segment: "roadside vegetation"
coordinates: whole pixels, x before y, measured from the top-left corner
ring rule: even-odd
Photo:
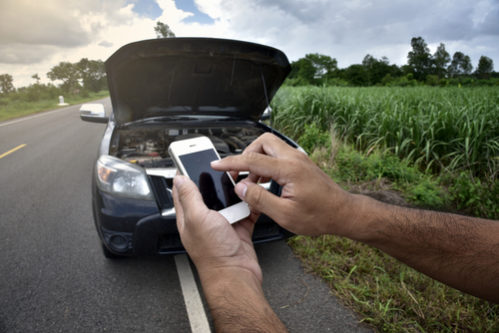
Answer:
[[[313,131],[322,136],[332,130],[337,138],[350,144],[352,148],[370,158],[376,150],[387,156],[391,156],[428,174],[438,177],[438,182],[448,193],[445,205],[473,215],[499,219],[499,183],[499,123],[496,118],[499,113],[499,89],[491,87],[471,88],[452,87],[448,88],[418,87],[409,88],[391,87],[369,87],[361,88],[339,87],[310,87],[286,87],[280,90],[273,102],[275,124],[279,129],[295,138],[307,138],[315,136],[306,134]],[[357,180],[361,160],[354,160],[349,167],[353,180]],[[391,159],[378,163],[385,168],[390,168]],[[392,177],[385,169],[378,177]],[[310,154],[315,147],[308,145]]]
[[[366,194],[387,202],[462,213],[499,219],[499,186],[497,178],[499,171],[499,92],[498,88],[418,87],[410,88],[388,87],[308,87],[286,87],[280,90],[273,101],[273,118],[274,126],[299,142],[321,168],[343,187],[354,192]],[[398,332],[403,331],[465,331],[494,332],[499,330],[499,306],[462,293],[433,280],[375,249],[368,246],[335,236],[306,237],[297,235],[288,242],[307,268],[322,277],[331,287],[332,291],[361,316],[362,320],[380,331]]]
[[[51,83],[43,84],[38,74],[33,74],[32,76],[34,83],[26,87],[15,88],[12,75],[7,74],[0,74],[0,121],[2,121],[35,113],[56,108],[59,102],[58,97],[63,95],[65,103],[72,104],[80,103],[108,96],[107,83],[103,62],[98,60],[90,60],[83,58],[77,63],[62,62],[55,66],[47,73],[47,77],[52,81],[59,82],[58,87]]]
[[[35,100],[27,100],[22,97],[13,94],[13,95],[6,97],[0,97],[0,121],[3,121],[53,109],[60,108],[58,99],[59,93],[56,89],[53,94],[48,95]],[[72,105],[107,97],[109,93],[106,89],[98,92],[90,92],[83,95],[78,94],[70,95],[63,95],[65,103]]]

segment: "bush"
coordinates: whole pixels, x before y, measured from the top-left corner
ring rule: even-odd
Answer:
[[[315,148],[321,147],[325,147],[330,149],[331,145],[331,138],[330,134],[318,128],[314,123],[306,124],[303,134],[299,137],[298,142],[302,148],[304,148],[309,154],[312,153]]]
[[[405,76],[398,77],[390,81],[388,85],[390,86],[409,87],[416,86],[419,84],[417,80],[413,79],[413,75],[412,74],[408,74]]]
[[[427,75],[426,80],[426,84],[431,86],[435,86],[439,85],[439,77],[436,75]]]
[[[13,100],[34,102],[42,100],[54,99],[55,100],[60,93],[60,89],[50,84],[45,85],[43,84],[34,84],[29,86],[18,89],[17,93],[13,94],[12,95]]]
[[[382,78],[381,83],[382,85],[386,86],[390,85],[390,84],[393,80],[393,78],[389,73],[387,74]]]
[[[329,78],[325,81],[325,85],[328,86],[336,86],[345,87],[350,85],[348,81],[338,78]]]
[[[473,215],[487,218],[498,219],[499,217],[499,204],[498,200],[499,196],[499,181],[493,181],[488,184],[484,184],[477,178],[472,177],[468,172],[462,172],[456,177],[450,177],[446,180],[451,183],[449,191],[453,201],[458,209]]]
[[[79,92],[79,96],[83,97],[84,98],[88,98],[90,95],[90,93],[88,89],[82,88]]]
[[[414,167],[406,160],[402,160],[391,153],[377,150],[371,152],[368,156],[344,144],[336,153],[334,170],[329,172],[335,179],[341,182],[358,183],[386,180],[390,183],[393,189],[397,189],[403,192],[408,200],[415,204],[427,207],[438,208],[442,207],[448,201],[448,197],[435,178],[418,170]]]

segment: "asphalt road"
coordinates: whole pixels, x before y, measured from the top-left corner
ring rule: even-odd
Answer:
[[[190,328],[174,260],[171,256],[130,259],[114,261],[103,258],[91,214],[91,177],[99,143],[106,125],[82,122],[79,118],[77,105],[65,108],[18,120],[0,123],[0,155],[24,144],[24,146],[0,159],[0,332],[189,332]],[[291,332],[363,332],[368,331],[349,310],[340,305],[330,293],[328,287],[317,278],[304,272],[299,262],[284,242],[276,242],[256,247],[264,274],[264,290],[272,306]],[[104,100],[106,110],[110,109],[109,100]]]

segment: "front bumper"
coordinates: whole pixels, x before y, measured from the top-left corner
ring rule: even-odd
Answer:
[[[170,254],[185,253],[178,232],[174,210],[164,211],[160,212],[155,202],[140,200],[121,198],[103,192],[95,188],[94,197],[94,218],[97,230],[103,245],[113,253],[119,255],[128,256],[135,255],[140,256],[160,254]],[[268,217],[262,214],[255,225],[252,239],[254,243],[263,243],[288,238],[292,234],[279,226]]]

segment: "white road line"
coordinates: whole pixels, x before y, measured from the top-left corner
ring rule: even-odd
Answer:
[[[11,125],[17,123],[28,120],[44,116],[59,112],[66,111],[71,107],[75,105],[72,105],[70,106],[59,109],[51,111],[42,112],[34,115],[23,117],[12,121],[8,121],[3,123],[0,123],[0,127]]]
[[[186,254],[175,255],[175,261],[183,295],[186,308],[190,324],[191,330],[194,333],[207,333],[211,331],[198,289]]]

